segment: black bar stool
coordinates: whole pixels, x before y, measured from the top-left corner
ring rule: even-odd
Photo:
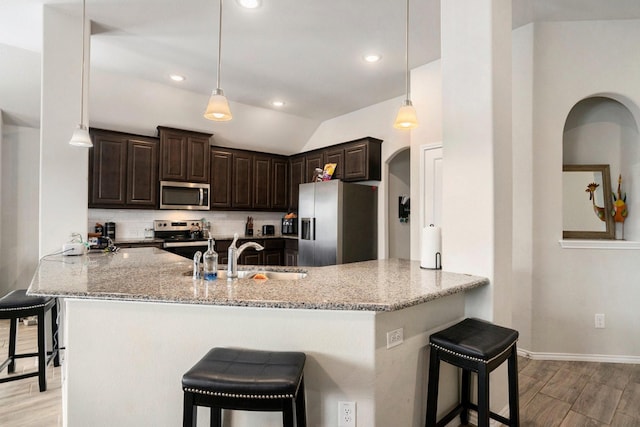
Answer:
[[[35,376],[39,376],[39,388],[40,392],[46,391],[46,368],[53,359],[55,367],[60,366],[59,354],[57,314],[57,299],[52,297],[27,296],[25,288],[11,292],[0,299],[0,319],[10,319],[9,349],[8,357],[0,366],[0,372],[7,366],[9,375],[15,372],[15,359],[31,357],[38,357],[38,371],[0,378],[0,383],[22,379]],[[19,318],[37,316],[38,352],[31,353],[16,354],[16,343],[17,329]],[[45,314],[51,309],[52,351],[47,353],[45,335]]]
[[[306,418],[303,371],[306,355],[301,352],[279,352],[224,348],[213,348],[182,377],[182,383],[184,398],[183,427],[195,427],[197,418],[197,406],[211,407],[211,427],[222,427],[222,409],[230,409],[256,411],[283,411],[283,427],[293,427],[295,419],[297,427],[306,427]]]
[[[478,319],[468,318],[446,329],[431,335],[426,422],[427,427],[442,427],[459,415],[463,425],[469,424],[468,411],[473,409],[478,411],[478,427],[488,427],[490,418],[512,427],[519,426],[517,352],[516,344],[518,337],[517,331],[503,327]],[[436,421],[439,376],[439,366],[441,360],[449,363],[462,369],[461,399],[459,404],[439,421]],[[502,364],[506,360],[508,361],[509,405],[509,419],[490,411],[489,404],[489,373]],[[478,405],[470,403],[470,372],[476,372],[478,377]]]

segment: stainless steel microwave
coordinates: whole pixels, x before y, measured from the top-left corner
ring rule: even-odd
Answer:
[[[193,210],[209,210],[210,206],[209,196],[210,184],[164,181],[160,181],[160,209]]]

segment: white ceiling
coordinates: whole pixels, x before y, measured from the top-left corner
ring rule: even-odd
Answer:
[[[262,7],[253,10],[243,9],[233,0],[224,0],[221,85],[230,101],[270,109],[269,101],[277,98],[286,101],[283,112],[319,122],[378,102],[404,95],[404,53],[405,3],[398,0],[262,0]],[[91,66],[169,85],[177,85],[167,79],[170,73],[182,74],[188,79],[179,86],[198,93],[207,94],[215,87],[217,52],[218,0],[87,0],[87,15],[93,22]],[[640,0],[513,0],[514,28],[533,21],[640,18]],[[39,52],[41,48],[41,4],[51,5],[80,17],[82,1],[77,0],[0,0],[0,49],[0,60],[17,51],[7,46]],[[432,61],[440,57],[440,0],[411,0],[410,68]],[[17,91],[16,84],[2,79],[17,76],[5,69],[8,62],[0,61],[0,109],[23,111],[19,106],[8,105],[7,89]],[[377,64],[364,63],[362,54],[377,51],[384,58]]]

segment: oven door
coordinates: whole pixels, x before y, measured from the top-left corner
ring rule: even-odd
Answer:
[[[163,246],[164,250],[181,256],[192,260],[196,252],[199,251],[203,253],[207,251],[208,245],[206,241],[196,241],[194,242],[165,242]]]

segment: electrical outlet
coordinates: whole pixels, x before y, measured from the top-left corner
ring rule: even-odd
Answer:
[[[338,404],[338,411],[339,409],[338,418],[338,427],[356,427],[356,402],[352,401],[339,401]]]
[[[601,313],[597,313],[596,315],[595,313],[595,328],[605,328],[605,314]]]
[[[398,329],[387,332],[387,349],[397,346],[403,343],[403,327]]]

